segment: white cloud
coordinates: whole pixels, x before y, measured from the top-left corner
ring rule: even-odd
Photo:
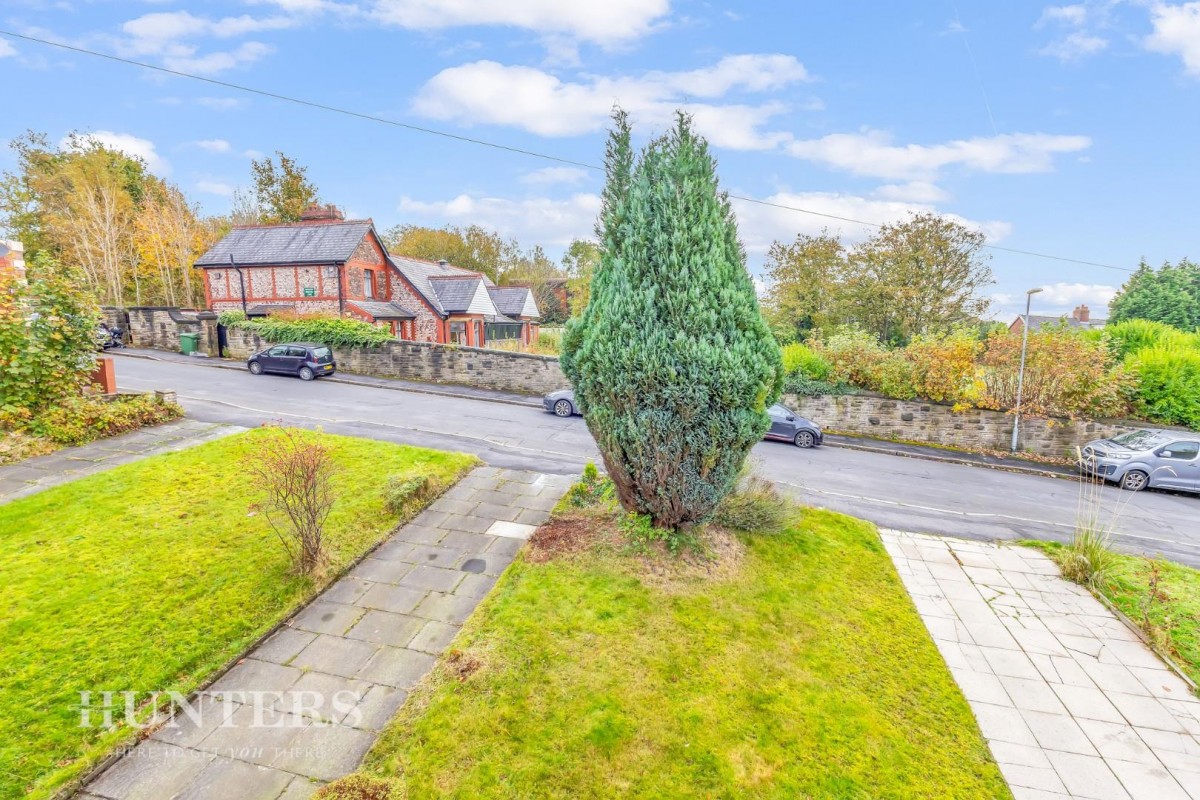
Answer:
[[[956,166],[975,171],[998,173],[1021,173],[1044,172],[1053,169],[1053,155],[1080,151],[1090,146],[1091,140],[1086,136],[1016,133],[952,141],[934,145],[895,145],[889,133],[865,128],[862,132],[832,134],[813,140],[798,140],[790,143],[786,149],[794,156],[857,174],[897,180],[929,180],[945,167]]]
[[[213,139],[209,140],[201,140],[194,142],[194,146],[211,153],[228,153],[231,149],[231,145],[227,140],[221,139]]]
[[[1052,23],[1061,23],[1076,26],[1084,25],[1088,18],[1088,9],[1083,3],[1061,6],[1049,6],[1044,9],[1037,23],[1037,27]]]
[[[194,40],[206,38],[231,39],[251,33],[289,28],[299,24],[300,20],[297,16],[252,17],[248,15],[211,19],[194,15],[186,11],[151,12],[126,22],[121,26],[125,37],[116,42],[120,55],[143,58],[149,56],[160,58],[165,66],[175,70],[212,74],[257,61],[274,50],[271,46],[258,41],[246,41],[231,49],[201,53]]]
[[[0,58],[11,57],[15,57],[18,53],[15,47],[11,45],[6,39],[0,39]]]
[[[881,186],[873,192],[876,196],[886,199],[922,203],[935,203],[950,199],[949,193],[932,183],[925,181],[914,181],[902,184],[890,184]]]
[[[202,180],[197,182],[196,187],[198,191],[209,194],[226,197],[232,196],[236,189],[233,185],[220,181]]]
[[[878,199],[839,193],[813,192],[781,192],[762,199],[775,205],[769,206],[737,200],[732,201],[739,223],[740,234],[749,254],[762,256],[775,240],[791,241],[799,233],[814,235],[825,229],[837,232],[847,241],[857,241],[867,238],[873,231],[874,227],[840,221],[821,214],[879,224],[903,221],[911,212],[933,212],[985,233],[990,242],[997,242],[1011,233],[1011,224],[999,221],[973,221],[954,214],[939,212],[932,204]],[[776,206],[804,209],[818,214],[807,214]]]
[[[1053,57],[1064,62],[1076,61],[1104,50],[1108,45],[1107,39],[1080,31],[1076,31],[1064,37],[1051,42],[1039,50],[1039,54]]]
[[[1088,305],[1091,319],[1102,319],[1108,316],[1108,305],[1118,291],[1117,287],[1101,284],[1091,284],[1064,282],[1042,284],[1043,291],[1033,296],[1031,314],[1049,316],[1070,315],[1076,306]],[[1023,291],[1009,292],[998,292],[991,294],[993,318],[1008,323],[1025,312],[1025,296]]]
[[[577,184],[587,179],[592,172],[582,168],[566,166],[550,166],[528,173],[520,178],[521,182],[530,185],[570,184]]]
[[[153,173],[164,175],[170,172],[169,163],[156,152],[156,146],[152,141],[129,134],[102,130],[78,135],[74,141],[69,137],[65,137],[59,141],[60,148],[69,148],[74,144],[85,146],[90,143],[95,143],[130,156],[142,159]]]
[[[406,196],[401,199],[398,210],[405,215],[430,224],[477,224],[530,244],[535,243],[550,247],[565,247],[572,239],[589,237],[600,209],[600,198],[597,194],[579,193],[565,199],[553,199],[542,197],[519,199],[492,197],[476,197],[465,193],[446,201],[419,201]]]
[[[607,0],[603,3],[565,2],[560,0],[433,0],[375,0],[369,11],[377,22],[417,30],[438,30],[452,27],[473,26],[508,26],[527,30],[546,36],[564,36],[605,46],[612,46],[634,40],[650,33],[669,10],[669,0]]]
[[[604,129],[614,104],[619,104],[639,123],[666,125],[675,109],[682,106],[694,115],[699,130],[715,145],[739,149],[770,149],[792,138],[785,132],[765,132],[760,128],[786,108],[777,101],[758,105],[695,103],[690,99],[715,100],[733,91],[756,92],[769,91],[809,79],[804,66],[791,55],[729,55],[711,67],[679,72],[649,72],[637,77],[584,76],[580,81],[565,81],[543,70],[525,66],[508,66],[492,61],[480,61],[442,70],[423,86],[412,103],[415,111],[427,117],[470,125],[484,123],[510,126],[548,137],[572,136]]]
[[[1151,20],[1154,32],[1143,40],[1144,45],[1152,51],[1180,57],[1183,62],[1186,74],[1200,78],[1200,2],[1189,2],[1178,5],[1158,3],[1153,6],[1151,13]]]

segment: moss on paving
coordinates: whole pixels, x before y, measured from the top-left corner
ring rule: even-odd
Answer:
[[[15,797],[32,788],[38,797],[73,777],[130,735],[128,727],[109,732],[80,728],[79,691],[190,690],[320,589],[312,580],[292,574],[286,554],[262,515],[248,511],[257,496],[248,483],[243,463],[267,431],[259,430],[129,464],[0,507],[0,561],[4,566],[0,596],[0,797]],[[324,434],[311,434],[329,445],[340,470],[333,481],[339,498],[326,526],[334,573],[386,536],[398,521],[384,511],[382,489],[389,476],[432,475],[449,484],[476,461],[473,457]]]
[[[1011,797],[965,702],[911,603],[871,524],[813,509],[786,535],[744,537],[747,552],[731,577],[646,580],[635,559],[608,550],[539,563],[518,557],[489,599],[478,609],[432,677],[414,693],[367,758],[365,773],[394,779],[407,797],[539,797],[1004,798]]]

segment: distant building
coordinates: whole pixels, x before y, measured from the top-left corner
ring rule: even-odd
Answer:
[[[26,279],[25,263],[23,259],[24,248],[22,242],[16,241],[0,240],[0,275],[15,274],[18,281],[24,283]]]
[[[1069,328],[1078,329],[1090,329],[1103,328],[1107,320],[1103,318],[1091,318],[1089,309],[1087,305],[1080,305],[1075,308],[1070,315],[1053,316],[1039,315],[1030,315],[1029,322],[1031,330],[1035,332],[1048,325],[1065,325]],[[1010,332],[1021,333],[1024,325],[1024,315],[1019,315],[1009,326]]]
[[[214,311],[243,310],[249,317],[284,312],[348,315],[389,329],[395,337],[408,340],[482,346],[490,339],[518,339],[528,344],[536,339],[540,313],[530,291],[526,288],[497,290],[486,275],[452,266],[447,261],[431,261],[390,254],[369,220],[346,221],[337,207],[312,205],[296,223],[236,227],[194,264],[204,271],[207,306]],[[515,314],[510,318],[498,305]]]

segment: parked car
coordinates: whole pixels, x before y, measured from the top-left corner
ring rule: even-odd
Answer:
[[[321,344],[313,343],[287,343],[272,346],[251,356],[248,360],[247,365],[250,372],[256,375],[266,372],[295,375],[304,380],[312,380],[317,377],[333,375],[336,371],[336,363],[329,347]]]
[[[1110,438],[1088,442],[1081,450],[1080,470],[1116,483],[1123,489],[1137,492],[1146,488],[1162,488],[1200,492],[1200,434],[1145,429],[1127,432]]]
[[[777,404],[767,409],[771,424],[765,439],[788,441],[799,447],[806,448],[820,446],[823,441],[823,434],[819,426],[814,422],[797,414],[783,405]],[[569,417],[580,413],[572,389],[562,389],[543,396],[544,409],[560,417]]]

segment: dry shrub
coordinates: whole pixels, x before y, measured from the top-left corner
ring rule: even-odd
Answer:
[[[782,533],[794,524],[798,516],[798,510],[795,504],[779,492],[775,484],[754,474],[753,467],[749,461],[744,466],[735,490],[725,497],[714,513],[714,522],[726,528],[749,533],[774,534]]]
[[[329,448],[320,442],[294,429],[280,427],[262,437],[258,448],[246,457],[246,466],[255,484],[267,497],[255,507],[262,510],[292,561],[295,569],[302,574],[316,574],[324,565],[326,556],[323,539],[323,526],[336,500],[332,485],[332,477],[337,469]]]
[[[401,789],[391,780],[376,778],[361,774],[352,774],[319,789],[314,796],[314,800],[399,800],[403,795]]]
[[[389,479],[384,489],[385,506],[389,513],[403,518],[408,516],[439,495],[446,488],[441,481],[429,474],[409,477],[394,476]]]

